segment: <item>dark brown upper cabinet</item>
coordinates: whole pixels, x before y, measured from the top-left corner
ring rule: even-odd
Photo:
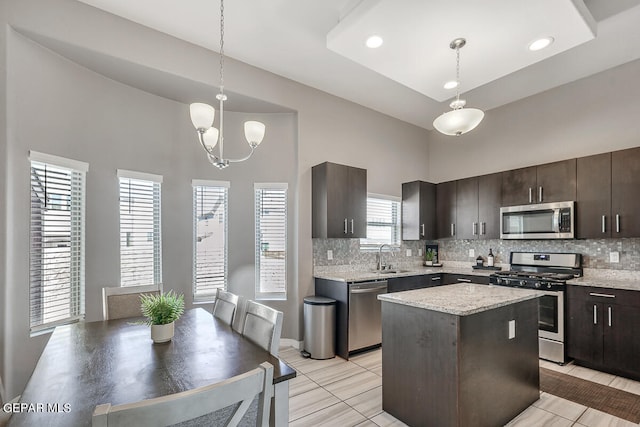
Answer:
[[[457,182],[455,181],[446,182],[437,184],[436,189],[436,232],[437,238],[456,238],[456,188]]]
[[[597,155],[579,158],[577,160],[577,186],[576,209],[576,230],[578,238],[606,238],[611,236],[613,222],[611,214],[612,197],[612,157],[611,152]]]
[[[632,148],[611,153],[611,232],[611,237],[640,237],[640,148]]]
[[[312,167],[312,238],[365,238],[367,226],[366,210],[367,196],[367,170],[333,163],[327,162]]]
[[[502,174],[498,173],[463,179],[457,181],[456,198],[456,239],[492,239],[499,238],[499,209],[501,205],[501,196]]]
[[[415,181],[402,184],[402,240],[409,240],[436,239],[436,185],[428,182],[420,181]]]
[[[571,201],[576,200],[576,158],[557,162],[503,172],[502,189],[502,206],[509,206],[548,202]]]

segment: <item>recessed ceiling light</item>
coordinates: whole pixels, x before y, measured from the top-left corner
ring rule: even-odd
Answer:
[[[452,89],[457,87],[458,86],[458,82],[456,81],[449,81],[445,83],[443,87],[445,88],[443,89]]]
[[[528,49],[531,51],[537,51],[545,48],[552,44],[554,40],[554,38],[549,36],[550,37],[545,37],[535,40],[529,44]]]
[[[375,35],[369,36],[366,41],[366,46],[373,49],[378,48],[383,44],[383,40],[380,36]]]

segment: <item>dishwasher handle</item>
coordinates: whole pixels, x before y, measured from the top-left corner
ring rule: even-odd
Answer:
[[[375,293],[377,293],[381,291],[382,290],[386,292],[387,290],[387,286],[385,285],[386,286],[382,286],[371,288],[354,289],[350,290],[350,293],[353,294]]]

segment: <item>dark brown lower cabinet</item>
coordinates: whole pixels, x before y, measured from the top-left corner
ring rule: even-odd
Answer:
[[[442,276],[441,274],[428,274],[424,275],[419,275],[400,277],[389,278],[387,281],[387,288],[389,293],[418,289],[426,288],[440,285]]]
[[[636,331],[640,330],[640,292],[607,288],[575,286],[569,285],[567,291],[568,323],[567,327],[568,345],[568,355],[579,364],[629,378],[640,379],[640,334]]]

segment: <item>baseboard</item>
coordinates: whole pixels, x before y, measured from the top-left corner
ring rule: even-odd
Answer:
[[[294,348],[299,350],[300,349],[302,345],[302,341],[299,341],[292,339],[281,338],[280,342],[280,346],[283,347],[290,346]]]

